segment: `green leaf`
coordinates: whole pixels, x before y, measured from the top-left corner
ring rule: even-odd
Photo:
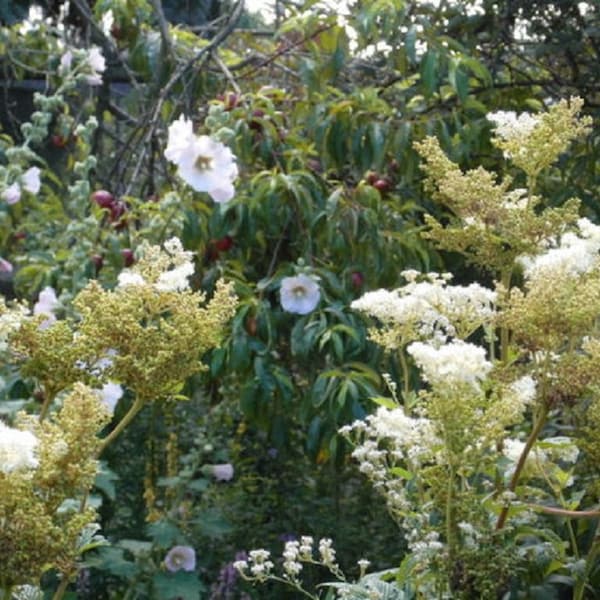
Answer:
[[[206,587],[199,579],[197,574],[183,571],[175,573],[157,573],[152,580],[156,597],[165,600],[199,600],[201,593],[206,591]]]
[[[146,533],[154,542],[157,546],[164,548],[168,548],[177,542],[183,541],[183,537],[179,528],[171,522],[164,520],[160,520],[146,525]]]
[[[428,50],[422,59],[420,73],[421,71],[421,76],[424,86],[426,96],[430,96],[436,91],[438,83],[438,55],[436,51],[432,50]]]
[[[105,461],[100,461],[100,467],[95,479],[94,486],[103,493],[113,502],[116,498],[116,490],[114,484],[120,477],[108,467]]]

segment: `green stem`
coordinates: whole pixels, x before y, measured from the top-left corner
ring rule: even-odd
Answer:
[[[61,600],[63,597],[69,584],[69,577],[63,573],[63,577],[60,584],[52,598],[52,600]]]
[[[47,415],[49,408],[55,395],[55,393],[47,388],[44,388],[44,398],[42,406],[40,410],[39,419],[41,423]]]
[[[403,375],[403,399],[406,404],[406,402],[410,391],[409,370],[404,350],[404,347],[401,347],[399,354],[400,362]]]
[[[145,403],[144,397],[137,397],[133,404],[125,415],[117,425],[106,438],[103,439],[98,452],[98,457],[102,454],[108,445],[110,445],[122,432],[129,424],[143,407]]]
[[[446,499],[446,539],[448,547],[448,563],[452,564],[454,560],[455,539],[454,522],[454,482],[455,476],[453,468],[449,474]]]
[[[513,492],[516,488],[527,458],[531,449],[536,441],[545,424],[549,410],[548,406],[544,404],[536,422],[527,440],[513,474],[508,487],[508,491]],[[503,508],[499,516],[496,526],[496,530],[501,530],[505,525],[509,509],[508,503]]]
[[[581,578],[577,580],[573,592],[573,600],[583,600],[584,596],[586,582],[597,558],[600,551],[600,536],[597,532],[587,557],[584,572]]]
[[[509,336],[509,329],[505,326],[500,327],[500,359],[502,363],[506,364],[508,360]],[[501,283],[504,288],[508,291],[510,290],[510,286],[512,274],[512,269],[508,269],[502,273],[501,278]]]

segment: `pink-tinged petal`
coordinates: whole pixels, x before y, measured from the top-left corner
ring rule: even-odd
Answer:
[[[16,182],[15,182],[5,189],[2,194],[2,198],[6,201],[7,204],[12,205],[20,201],[21,195],[21,190],[20,185]]]
[[[0,258],[0,273],[12,273],[13,271],[13,264],[8,261],[2,258]]]

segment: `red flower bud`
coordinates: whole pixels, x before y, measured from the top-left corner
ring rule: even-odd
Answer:
[[[135,261],[134,254],[132,250],[128,248],[121,250],[121,254],[124,261],[124,265],[127,267],[131,266]]]
[[[112,206],[115,201],[113,194],[105,190],[97,190],[91,194],[90,199],[94,202],[100,207],[110,209],[112,210]]]

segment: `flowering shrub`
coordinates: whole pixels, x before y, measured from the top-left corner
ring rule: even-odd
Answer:
[[[441,246],[463,251],[468,258],[495,272],[495,288],[449,285],[450,274],[428,274],[422,282],[413,270],[403,274],[409,284],[397,290],[369,292],[353,303],[353,307],[377,319],[370,338],[400,357],[404,382],[403,394],[397,396],[395,383],[387,376],[393,398],[377,398],[378,412],[339,430],[355,446],[352,454],[361,471],[384,496],[389,510],[403,532],[410,549],[393,579],[392,597],[436,598],[511,597],[535,584],[549,591],[555,581],[571,585],[574,598],[583,598],[596,569],[599,536],[586,536],[578,523],[598,517],[595,473],[588,462],[596,452],[590,445],[589,421],[596,413],[596,323],[600,309],[598,289],[598,226],[572,213],[576,200],[566,209],[539,209],[543,199],[535,195],[536,179],[564,150],[574,135],[587,133],[590,120],[577,116],[581,101],[562,102],[540,117],[521,118],[509,127],[503,116],[493,116],[501,132],[494,140],[514,166],[526,171],[529,189],[509,191],[510,179],[495,184],[493,175],[481,168],[464,173],[444,156],[433,138],[417,145],[426,160],[427,188],[455,212],[447,226],[430,219],[429,235]],[[236,567],[253,581],[279,580],[305,592],[299,579],[302,565],[283,563],[283,578],[270,573],[274,563],[261,562],[262,569],[240,562]],[[385,597],[367,595],[365,578],[355,584],[338,587],[340,598]],[[412,390],[410,362],[419,370],[423,385]],[[530,565],[533,555],[547,578],[539,580]],[[512,242],[517,222],[520,229],[518,255]],[[518,136],[519,143],[506,152],[505,140]],[[285,560],[299,542],[289,542],[284,553]],[[517,194],[522,200],[513,205],[506,202]],[[507,218],[490,218],[504,209]],[[581,448],[591,453],[582,460]]]

